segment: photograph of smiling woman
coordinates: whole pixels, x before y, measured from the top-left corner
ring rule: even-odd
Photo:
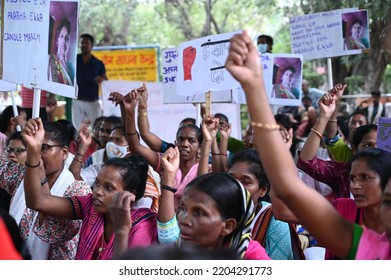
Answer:
[[[48,81],[73,86],[75,82],[76,49],[77,37],[77,14],[78,6],[77,2],[64,2],[52,1],[50,4],[49,25],[48,56],[49,56],[48,63],[48,69],[47,73]]]

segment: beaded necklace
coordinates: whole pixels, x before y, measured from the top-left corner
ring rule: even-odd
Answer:
[[[104,246],[104,231],[102,234],[101,243],[100,247],[98,249],[98,253],[97,260],[99,260],[101,256],[101,254],[106,248]]]

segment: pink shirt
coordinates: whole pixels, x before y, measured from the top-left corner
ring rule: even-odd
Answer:
[[[177,190],[177,191],[174,196],[175,209],[177,209],[180,200],[183,194],[186,187],[193,179],[197,177],[198,168],[199,164],[197,163],[193,165],[185,176],[183,176],[182,172],[179,168],[178,170],[175,177],[174,186]]]
[[[176,211],[181,198],[187,185],[195,178],[197,177],[197,175],[199,163],[197,163],[193,165],[185,176],[183,176],[182,172],[179,168],[178,170],[174,181],[174,185],[173,187],[177,189],[177,190],[174,196],[175,210]],[[158,155],[158,164],[154,171],[158,172],[162,177],[163,172],[161,162],[162,153],[157,153]]]
[[[381,234],[375,232],[363,226],[363,232],[359,242],[355,260],[391,260],[391,250],[390,243],[387,238],[385,233]]]
[[[244,258],[246,260],[271,260],[271,259],[266,252],[266,251],[257,241],[253,240],[251,240],[245,253]]]

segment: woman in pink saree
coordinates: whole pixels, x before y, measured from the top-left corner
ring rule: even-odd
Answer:
[[[30,183],[24,185],[27,206],[49,216],[73,219],[83,219],[83,225],[80,232],[79,246],[75,258],[79,260],[106,259],[111,259],[116,245],[114,235],[116,227],[125,225],[117,223],[110,215],[109,207],[113,200],[120,200],[121,210],[129,213],[128,227],[130,227],[128,238],[128,247],[137,247],[148,246],[156,242],[157,238],[156,221],[156,214],[148,208],[140,208],[132,207],[133,203],[144,196],[148,169],[147,161],[141,156],[134,155],[127,158],[114,158],[106,162],[100,171],[93,186],[93,193],[86,196],[75,196],[67,198],[54,196],[42,189],[40,182],[39,172],[31,168],[26,169],[25,181]],[[42,121],[38,118],[29,120],[24,130],[23,135],[27,145],[27,162],[34,167],[38,167],[40,163],[40,153],[44,132]]]

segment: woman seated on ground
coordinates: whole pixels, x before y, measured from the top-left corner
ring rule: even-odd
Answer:
[[[254,216],[254,206],[249,194],[239,181],[226,173],[210,173],[197,177],[187,185],[182,196],[176,213],[174,209],[174,194],[176,190],[172,187],[179,164],[179,151],[177,147],[166,151],[162,158],[164,172],[162,188],[162,197],[158,215],[158,227],[159,241],[164,244],[188,245],[207,248],[211,250],[222,248],[231,248],[235,250],[240,258],[250,260],[270,259],[265,250],[257,241],[251,239],[251,226]]]
[[[76,178],[83,180],[89,184],[92,187],[104,163],[104,162],[93,164],[87,167],[83,168],[83,159],[85,158],[84,154],[93,140],[87,127],[83,130],[79,131],[79,144],[78,149],[70,167],[70,170]],[[133,154],[129,150],[128,144],[125,135],[124,125],[120,125],[113,128],[110,134],[109,142],[106,145],[106,153],[109,160],[113,158],[126,158]],[[158,208],[158,200],[160,195],[160,191],[156,182],[155,181],[150,168],[148,168],[148,177],[146,187],[143,198],[139,199],[136,203],[133,204],[133,208],[138,207],[144,207],[151,208],[152,211],[157,212]]]
[[[247,149],[235,152],[227,165],[228,173],[241,182],[248,192],[249,192],[255,206],[255,210],[256,220],[252,229],[252,238],[261,244],[272,259],[294,259],[291,240],[290,229],[287,223],[271,218],[271,220],[264,218],[271,209],[266,210],[270,204],[270,199],[269,195],[270,185],[267,178],[262,169],[260,160],[257,152],[253,149]],[[218,119],[212,116],[208,117],[204,116],[202,125],[203,137],[204,139],[202,147],[199,168],[199,175],[207,174],[207,162],[210,150],[212,154],[212,162],[213,170],[218,169],[222,166],[222,161],[227,162],[226,150],[223,151],[224,156],[221,156],[222,152],[220,151],[216,141],[216,137],[218,126]],[[226,146],[228,137],[223,137],[226,139],[219,144]],[[299,238],[293,229],[294,237]],[[269,197],[268,202],[262,201]],[[217,169],[215,166],[217,161]],[[299,241],[297,238],[297,245]]]
[[[299,256],[293,254],[292,239],[296,238],[296,244],[299,244],[299,242],[295,227],[292,225],[293,233],[290,232],[290,225],[283,221],[276,219],[273,214],[268,222],[265,217],[267,211],[272,211],[272,206],[269,193],[270,189],[270,183],[264,171],[257,151],[252,149],[237,151],[230,161],[229,170],[229,174],[241,182],[248,192],[249,191],[255,207],[255,219],[254,226],[252,230],[252,238],[260,243],[265,249],[268,255],[274,260],[285,260],[294,259]]]
[[[391,168],[391,154],[380,149],[368,148],[361,151],[355,154],[351,162],[350,179],[350,191],[353,198],[338,198],[330,202],[344,218],[351,222],[361,225],[378,233],[383,233],[385,229],[379,214],[381,203],[381,197],[382,193],[381,180]],[[288,209],[284,207],[275,207],[276,216],[283,220],[298,223],[298,218]],[[338,259],[331,251],[326,248],[325,259]]]
[[[148,166],[144,158],[140,156],[132,156],[128,158],[115,158],[107,161],[100,171],[93,187],[93,193],[82,196],[71,196],[67,198],[55,196],[42,189],[39,173],[32,168],[26,169],[26,183],[25,190],[27,206],[43,214],[70,220],[81,219],[83,223],[80,232],[80,240],[75,259],[111,259],[114,247],[114,236],[115,224],[109,213],[109,205],[114,200],[121,204],[121,210],[127,213],[128,217],[125,224],[132,228],[126,236],[129,246],[148,246],[155,243],[157,235],[155,214],[148,208],[133,209],[132,204],[144,195]],[[40,162],[40,151],[43,145],[44,131],[40,118],[29,120],[24,130],[24,138],[28,147],[27,162],[32,163]]]
[[[79,238],[78,235],[82,222],[78,220],[70,221],[60,218],[56,218],[50,215],[45,215],[26,206],[24,185],[30,185],[31,181],[25,176],[30,172],[35,172],[37,183],[42,191],[61,197],[68,197],[74,195],[86,195],[92,191],[84,182],[76,181],[68,169],[63,166],[68,154],[70,138],[63,126],[59,123],[55,122],[49,122],[44,124],[45,129],[41,128],[42,132],[40,136],[41,145],[36,152],[36,159],[33,164],[28,159],[28,155],[31,148],[25,138],[25,133],[22,131],[22,136],[27,146],[27,155],[24,166],[22,163],[15,163],[5,158],[0,159],[0,187],[7,191],[12,197],[10,208],[10,213],[14,218],[19,226],[21,235],[26,242],[29,248],[33,259],[38,259],[42,260],[49,259],[74,259]]]
[[[325,160],[319,159],[316,155],[321,142],[323,139],[322,135],[329,120],[336,108],[335,103],[338,97],[338,92],[343,92],[346,85],[337,84],[330,92],[325,94],[319,101],[320,114],[300,153],[298,158],[297,167],[315,179],[328,185],[332,188],[333,196],[328,198],[350,197],[349,189],[350,185],[349,178],[349,171],[351,163],[349,162],[340,163],[333,160]],[[352,152],[355,153],[363,149],[370,147],[376,147],[377,137],[377,125],[365,125],[357,128],[353,136],[352,143]]]

